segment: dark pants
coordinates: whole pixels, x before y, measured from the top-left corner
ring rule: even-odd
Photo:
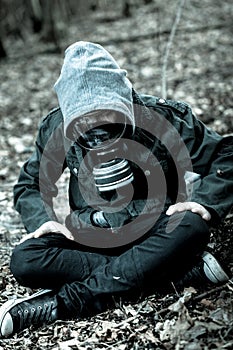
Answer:
[[[11,271],[20,284],[33,288],[49,288],[57,290],[57,298],[64,312],[61,318],[84,317],[101,312],[114,305],[114,301],[119,298],[130,300],[150,291],[155,291],[158,287],[184,273],[192,264],[195,256],[203,251],[209,239],[209,228],[206,222],[198,215],[191,212],[187,212],[177,227],[176,223],[182,214],[175,214],[170,219],[170,229],[166,230],[169,217],[163,215],[145,237],[131,246],[102,251],[90,251],[67,239],[62,234],[48,234],[39,238],[27,240],[14,249],[11,261]]]

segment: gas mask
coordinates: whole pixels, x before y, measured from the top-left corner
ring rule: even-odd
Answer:
[[[125,133],[126,129],[126,121],[124,116],[117,114],[117,122],[111,119],[111,114],[110,116],[105,112],[102,117],[101,122],[95,120],[91,122],[91,117],[85,116],[82,121],[78,120],[74,126],[74,133],[77,143],[91,155],[93,169],[92,171],[96,187],[100,194],[107,194],[108,192],[117,190],[129,184],[133,181],[134,177],[129,161],[122,157],[123,152],[122,147],[122,142],[119,141]]]

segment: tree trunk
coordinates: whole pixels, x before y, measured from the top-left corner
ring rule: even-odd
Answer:
[[[29,10],[31,21],[32,21],[33,31],[36,33],[40,32],[42,29],[42,10],[41,5],[39,0],[30,0],[29,3]]]
[[[59,41],[56,26],[54,15],[53,13],[55,8],[57,5],[56,1],[50,0],[41,0],[42,10],[42,18],[43,28],[42,32],[41,39],[42,40],[48,43],[54,43],[57,49],[60,49]]]
[[[2,39],[4,36],[3,25],[1,21],[0,22],[0,59],[5,58],[7,55]],[[1,0],[0,1],[0,9],[1,19],[2,19],[4,14],[2,13],[3,5]]]
[[[3,58],[4,58],[8,55],[7,54],[3,45],[2,39],[0,37],[0,59]]]
[[[123,9],[122,12],[123,16],[128,18],[132,16],[131,15],[130,2],[128,1],[124,1],[123,5]]]

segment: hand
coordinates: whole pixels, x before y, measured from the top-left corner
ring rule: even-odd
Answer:
[[[73,237],[71,232],[63,225],[55,221],[48,221],[43,224],[36,230],[35,231],[28,234],[24,237],[23,237],[19,243],[21,243],[27,240],[28,239],[34,238],[38,238],[48,233],[60,233],[64,235],[67,238],[71,240],[74,240],[74,237]]]
[[[200,215],[204,220],[208,221],[211,219],[211,215],[202,205],[195,202],[181,202],[170,206],[167,211],[166,214],[169,215],[169,216],[174,214],[174,213],[186,211],[188,210],[194,213],[196,213]]]

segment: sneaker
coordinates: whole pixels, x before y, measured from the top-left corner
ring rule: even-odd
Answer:
[[[39,327],[45,324],[49,324],[57,320],[57,303],[56,298],[51,290],[42,290],[28,297],[16,299],[9,300],[3,304],[0,308],[0,337],[8,337],[32,325]]]
[[[230,278],[227,273],[223,268],[218,261],[213,255],[208,252],[204,252],[201,257],[201,259],[197,265],[196,265],[189,271],[184,275],[182,279],[173,283],[176,289],[182,289],[185,287],[193,286],[196,287],[200,287],[207,284],[220,284],[228,281]]]
[[[222,283],[227,282],[230,278],[226,272],[215,257],[211,254],[208,252],[204,252],[202,256],[202,259],[204,263],[204,265],[203,267],[205,275],[209,281],[215,284],[218,284]]]

